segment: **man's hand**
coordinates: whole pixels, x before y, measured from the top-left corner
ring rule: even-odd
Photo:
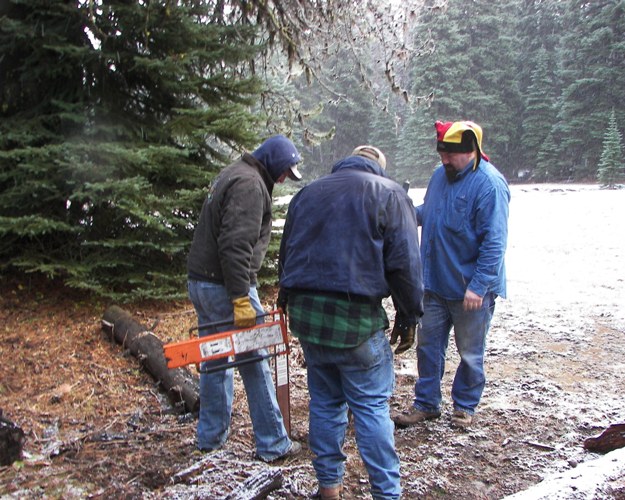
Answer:
[[[395,354],[398,355],[408,350],[414,343],[416,326],[407,324],[403,322],[398,311],[396,316],[393,328],[391,333],[390,344],[394,346],[398,339],[401,339],[399,344],[395,350]]]
[[[463,303],[463,307],[465,311],[477,310],[481,309],[483,298],[475,293],[468,289],[467,288],[465,295]]]
[[[288,295],[286,291],[282,288],[279,288],[279,290],[277,298],[277,307],[281,309],[284,314],[288,313],[287,312]]]
[[[252,306],[248,295],[231,300],[233,301],[234,313],[234,325],[241,328],[250,327],[256,325],[256,311]]]

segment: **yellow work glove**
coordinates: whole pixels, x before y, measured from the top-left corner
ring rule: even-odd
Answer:
[[[238,327],[243,328],[254,326],[256,323],[256,312],[252,305],[248,296],[243,296],[232,300],[234,311],[234,325]]]

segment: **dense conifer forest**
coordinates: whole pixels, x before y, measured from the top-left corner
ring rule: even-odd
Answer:
[[[434,120],[471,119],[484,127],[484,151],[511,182],[597,182],[610,188],[624,182],[622,134],[625,122],[625,1],[477,0],[468,2],[432,0],[402,3],[297,0],[241,3],[188,0],[176,2],[130,2],[119,0],[8,0],[0,9],[0,274],[35,273],[59,279],[71,287],[118,300],[184,297],[186,253],[206,189],[215,174],[244,149],[251,149],[271,133],[290,135],[302,151],[305,182],[327,173],[332,164],[361,143],[374,143],[386,153],[392,178],[424,187],[437,160],[434,148]],[[265,281],[275,280],[270,257]]]

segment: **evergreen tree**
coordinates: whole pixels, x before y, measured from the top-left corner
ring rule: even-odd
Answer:
[[[324,103],[324,113],[314,115],[303,132],[305,136],[309,138],[306,162],[307,181],[329,173],[333,164],[351,153],[356,146],[372,142],[370,119],[378,111],[372,99],[372,90],[363,86],[357,60],[348,57],[347,53],[341,53],[338,57],[328,60],[327,71],[332,73],[334,81],[333,92],[328,96],[328,89],[321,86],[316,82],[301,89],[300,96],[303,107],[308,108],[320,102]],[[331,136],[324,140],[311,133],[310,126],[319,131],[331,131]]]
[[[396,160],[397,168],[403,180],[410,180],[412,187],[422,187],[426,186],[435,166],[440,164],[440,159],[436,151],[436,135],[434,124],[437,118],[433,113],[430,106],[423,104],[407,115],[401,128],[398,146],[398,155]]]
[[[532,76],[539,58],[546,57],[540,54],[545,51],[552,69],[556,67],[557,55],[557,48],[563,31],[562,22],[564,7],[564,3],[559,0],[519,0],[519,14],[516,28],[522,49],[518,53],[518,73],[516,77],[520,90],[525,94],[532,83]],[[554,95],[559,95],[559,91],[555,91]],[[552,81],[552,86],[558,82]]]
[[[521,142],[525,171],[531,174],[534,167],[537,155],[550,132],[555,121],[557,112],[554,105],[555,97],[552,93],[554,89],[552,72],[549,70],[552,66],[548,52],[544,48],[538,51],[535,68],[531,77],[531,83],[524,98],[525,102],[522,126]]]
[[[255,55],[254,29],[207,23],[206,4],[194,1],[163,3],[112,0],[100,4],[62,0],[11,1],[5,8],[0,25],[0,72],[2,80],[0,100],[0,251],[5,272],[12,268],[62,277],[69,285],[120,299],[128,298],[182,296],[184,281],[184,261],[205,188],[234,146],[254,144],[257,138],[249,105],[261,89],[257,79],[245,77],[239,69]]]
[[[604,136],[603,149],[597,171],[597,178],[602,185],[609,188],[613,188],[618,181],[622,181],[625,170],[625,161],[623,157],[622,136],[617,126],[616,116],[614,110],[612,110],[608,126]]]
[[[379,148],[385,155],[387,162],[387,174],[401,184],[409,178],[400,170],[396,161],[396,154],[398,145],[399,123],[399,117],[395,101],[392,95],[387,97],[384,106],[374,105],[370,119],[370,134],[367,142]]]
[[[619,121],[625,111],[625,80],[622,75],[625,61],[625,2],[621,0],[597,0],[592,2],[577,0],[567,3],[564,31],[558,51],[558,56],[562,62],[559,71],[564,87],[558,103],[558,121],[554,130],[560,149],[560,156],[572,171],[572,178],[580,180],[594,178],[601,153],[601,145],[605,119],[614,108]]]
[[[414,46],[432,46],[433,52],[415,66],[412,82],[413,95],[433,95],[430,115],[443,121],[472,120],[480,124],[484,130],[484,148],[505,175],[513,175],[518,168],[518,139],[520,135],[520,122],[514,118],[521,113],[521,98],[515,78],[518,46],[515,31],[517,7],[517,1],[493,2],[485,0],[476,0],[469,2],[449,2],[443,12],[436,8],[436,2],[427,1],[415,29]],[[408,149],[408,141],[403,141],[400,147],[403,160],[416,162],[426,157],[426,150]],[[431,127],[427,137],[431,137],[433,133]]]
[[[550,131],[537,152],[536,159],[532,173],[532,179],[543,182],[563,177],[561,164],[558,160],[557,148],[554,139],[553,135]]]
[[[470,11],[476,10],[471,23],[470,31],[471,37],[469,42],[472,65],[471,69],[478,86],[471,91],[467,98],[472,109],[465,113],[465,118],[472,119],[481,125],[484,131],[484,148],[495,164],[509,178],[515,178],[524,165],[519,162],[520,150],[521,123],[518,117],[522,115],[522,102],[517,79],[515,78],[518,55],[520,45],[515,29],[518,12],[518,2],[514,1],[500,2],[476,2]]]

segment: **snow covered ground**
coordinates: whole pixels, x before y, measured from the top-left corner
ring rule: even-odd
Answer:
[[[533,184],[510,186],[511,194],[508,250],[506,256],[508,283],[508,300],[516,304],[523,303],[529,315],[551,314],[555,311],[565,309],[581,318],[587,314],[604,316],[607,322],[624,324],[625,318],[625,190],[604,190],[597,185]],[[422,202],[425,189],[415,189],[408,192],[416,205]],[[506,301],[499,301],[504,309]]]

